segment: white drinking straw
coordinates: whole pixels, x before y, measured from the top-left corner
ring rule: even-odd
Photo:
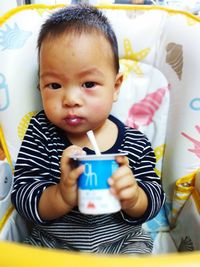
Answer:
[[[87,135],[94,149],[96,155],[101,155],[101,153],[96,141],[94,134],[92,130],[91,130],[87,132]]]

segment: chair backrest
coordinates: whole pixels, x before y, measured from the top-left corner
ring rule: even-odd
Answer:
[[[121,70],[125,77],[118,102],[114,106],[112,112],[128,125],[137,127],[145,133],[152,142],[157,159],[156,172],[161,175],[164,188],[167,194],[167,201],[171,205],[173,187],[176,180],[197,168],[199,164],[200,152],[200,123],[198,117],[200,110],[199,86],[200,80],[199,74],[200,66],[199,54],[200,40],[200,20],[188,13],[152,6],[113,6],[107,7],[100,7],[110,20],[118,38]],[[37,89],[38,71],[36,42],[40,26],[50,13],[62,6],[29,5],[31,6],[23,6],[13,10],[0,18],[0,105],[1,141],[7,151],[7,158],[9,163],[14,165],[19,148],[31,116],[41,109],[40,93]]]

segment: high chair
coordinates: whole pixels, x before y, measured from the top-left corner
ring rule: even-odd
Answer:
[[[114,104],[112,113],[129,126],[136,127],[147,135],[151,142],[155,152],[157,162],[155,171],[161,176],[163,187],[166,193],[166,202],[165,206],[154,219],[144,224],[143,227],[150,232],[154,240],[153,257],[149,256],[139,258],[135,256],[125,257],[105,256],[76,254],[60,251],[35,248],[20,244],[28,232],[27,224],[18,214],[11,204],[10,195],[12,187],[13,171],[20,145],[28,125],[30,118],[42,108],[40,94],[37,88],[38,76],[37,50],[36,45],[38,33],[41,25],[49,15],[62,5],[51,6],[41,5],[26,5],[14,9],[0,17],[0,155],[0,266],[65,266],[70,260],[73,266],[100,266],[181,266],[199,266],[200,253],[194,252],[200,249],[200,199],[199,195],[200,189],[200,122],[199,118],[200,110],[199,85],[200,59],[199,53],[200,41],[200,19],[186,12],[153,6],[132,6],[125,5],[99,6],[111,22],[118,38],[120,61],[120,70],[124,75],[124,79],[118,102]]]

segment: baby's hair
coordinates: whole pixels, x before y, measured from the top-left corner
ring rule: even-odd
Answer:
[[[119,65],[118,46],[116,36],[106,16],[99,10],[96,7],[84,4],[79,4],[77,5],[73,5],[58,10],[51,15],[44,23],[41,28],[38,39],[38,44],[37,42],[39,52],[40,52],[41,46],[43,41],[48,38],[52,38],[60,36],[66,33],[75,33],[79,34],[86,33],[94,31],[99,32],[107,39],[111,46],[113,52],[114,64],[117,74],[119,70]],[[104,53],[104,51],[101,52]]]

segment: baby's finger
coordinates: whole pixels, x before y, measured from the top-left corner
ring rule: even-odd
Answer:
[[[77,184],[77,181],[79,177],[84,171],[84,165],[80,165],[80,166],[72,170],[66,179],[66,186],[71,186]]]
[[[112,175],[112,179],[113,177],[114,181],[116,181],[120,179],[125,176],[131,176],[133,180],[133,177],[132,172],[128,166],[124,165],[120,166]]]
[[[134,187],[135,182],[132,176],[129,175],[125,176],[127,175],[123,176],[119,179],[113,181],[113,185],[110,186],[114,187],[117,192],[125,188],[130,187]]]
[[[63,154],[67,155],[69,157],[74,157],[78,155],[84,155],[86,154],[84,150],[80,147],[75,145],[72,145],[70,146],[66,149],[64,150]]]
[[[115,158],[118,164],[120,165],[124,165],[129,166],[129,162],[128,157],[124,156],[116,156],[116,158]]]
[[[120,200],[125,201],[126,199],[126,201],[130,200],[134,200],[136,198],[134,197],[133,196],[138,194],[137,189],[136,191],[134,187],[128,187],[126,188],[125,188],[117,193],[119,197]]]
[[[69,172],[71,168],[74,164],[73,164],[74,162],[73,157],[76,153],[76,155],[86,154],[84,153],[86,152],[81,149],[83,148],[73,145],[64,150],[62,155],[61,162],[61,172]]]

